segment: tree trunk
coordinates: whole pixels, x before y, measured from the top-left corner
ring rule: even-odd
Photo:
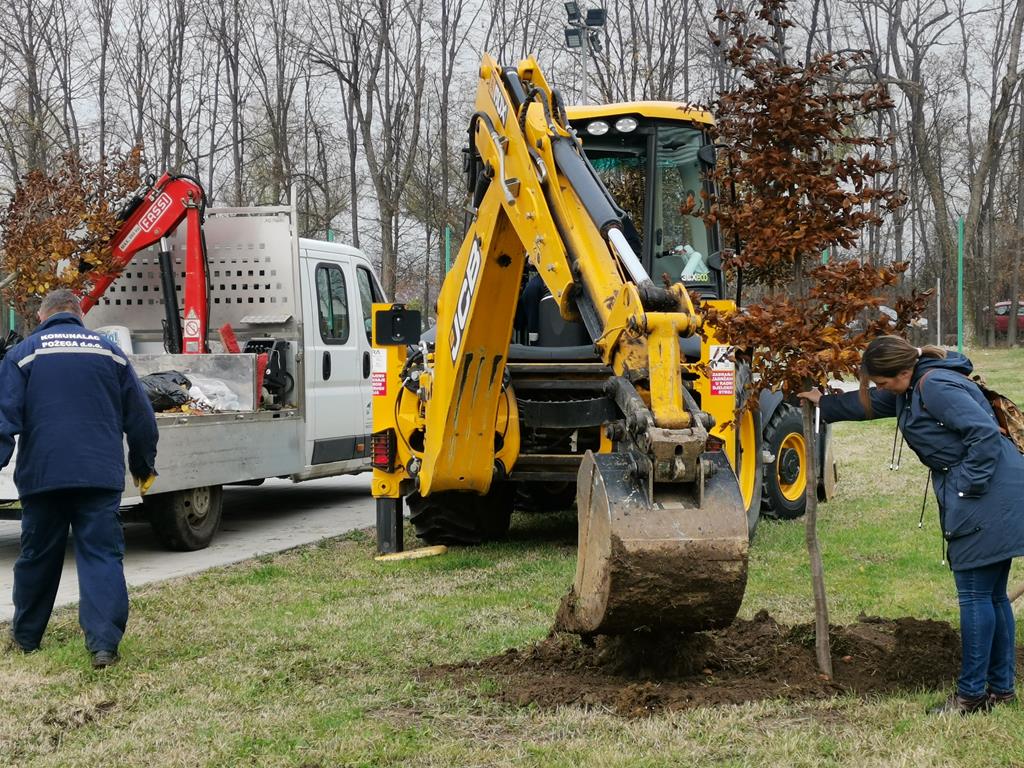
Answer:
[[[1007,329],[1007,345],[1011,348],[1016,346],[1018,337],[1016,317],[1020,290],[1021,250],[1024,246],[1024,93],[1021,93],[1021,108],[1018,112],[1019,118],[1017,129],[1018,144],[1017,197],[1014,246],[1012,248],[1012,266],[1010,284],[1010,312]],[[990,304],[989,316],[988,320],[989,324],[993,325],[992,309],[994,305]]]
[[[817,479],[818,475],[816,449],[815,408],[809,401],[804,401],[802,405],[803,427],[806,438],[804,460],[807,472],[805,526],[805,539],[809,555],[814,599],[816,654],[819,671],[832,679],[833,672],[830,648],[828,604],[821,553],[817,532]],[[808,382],[808,388],[814,385]]]
[[[347,140],[350,199],[351,233],[352,243],[355,248],[360,248],[359,225],[359,193],[357,147],[358,148],[353,104],[354,92],[351,87],[347,90],[345,99],[346,135]]]

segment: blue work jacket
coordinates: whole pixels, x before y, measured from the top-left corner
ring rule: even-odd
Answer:
[[[978,386],[967,377],[974,368],[965,356],[951,351],[945,359],[921,358],[914,369],[909,390],[900,396],[874,388],[869,390],[874,418],[895,417],[907,444],[932,471],[933,485],[938,502],[941,529],[948,546],[948,560],[952,570],[966,570],[1024,555],[1024,457],[1009,439],[1001,434],[994,413]],[[819,407],[826,422],[867,419],[857,392],[823,396]]]
[[[39,326],[28,338],[9,350],[0,365],[0,467],[8,465],[15,447],[15,435],[19,435],[15,482],[21,497],[46,491],[79,487],[118,490],[125,488],[124,435],[128,442],[130,472],[142,478],[154,473],[158,435],[155,417],[148,398],[125,354],[114,344],[86,327],[71,313],[57,313]]]

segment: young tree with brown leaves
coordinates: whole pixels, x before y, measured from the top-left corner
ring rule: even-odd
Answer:
[[[106,161],[89,161],[76,154],[67,153],[51,172],[32,171],[20,179],[8,206],[0,215],[0,230],[4,236],[0,270],[10,278],[3,290],[3,296],[24,319],[32,318],[42,296],[54,289],[65,288],[80,292],[87,288],[93,276],[109,272],[114,266],[109,244],[121,223],[118,214],[140,185],[141,150],[137,148],[128,153],[109,155]]]
[[[768,34],[753,32],[751,20],[741,11],[719,11],[718,18],[728,25],[728,40],[714,39],[732,68],[739,74],[739,86],[720,94],[716,107],[716,142],[720,148],[715,175],[720,194],[707,205],[708,215],[743,244],[742,250],[725,255],[724,262],[739,282],[763,286],[766,296],[734,315],[712,312],[708,319],[728,342],[752,353],[751,370],[762,387],[793,394],[857,371],[862,348],[884,328],[891,333],[885,316],[853,332],[849,324],[886,301],[881,292],[895,285],[906,264],[878,267],[856,260],[835,260],[821,264],[822,252],[855,249],[863,230],[902,204],[902,195],[878,181],[892,171],[873,149],[888,145],[890,138],[861,134],[873,125],[872,116],[894,108],[883,86],[856,87],[848,76],[858,56],[824,53],[799,66],[786,63],[785,31],[791,27],[786,0],[761,0],[757,18]],[[805,402],[803,409],[807,469],[806,534],[814,590],[818,664],[822,673],[831,676],[827,600],[816,526],[817,500],[813,408]],[[915,294],[897,301],[897,330],[903,329],[927,297]]]

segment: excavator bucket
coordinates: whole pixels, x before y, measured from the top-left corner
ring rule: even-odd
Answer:
[[[748,537],[744,506],[736,479],[722,454],[704,453],[706,471],[692,484],[655,484],[653,500],[648,498],[647,482],[627,455],[586,453],[579,469],[577,491],[579,536],[577,569],[572,591],[564,598],[556,620],[557,628],[583,635],[622,634],[638,631],[698,631],[723,627],[734,619],[743,597],[747,573]]]

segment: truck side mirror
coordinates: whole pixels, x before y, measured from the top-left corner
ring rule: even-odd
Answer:
[[[388,309],[378,309],[374,311],[374,332],[373,337],[375,346],[405,346],[417,344],[420,340],[421,334],[421,314],[419,310],[406,309],[402,304],[394,304]]]

